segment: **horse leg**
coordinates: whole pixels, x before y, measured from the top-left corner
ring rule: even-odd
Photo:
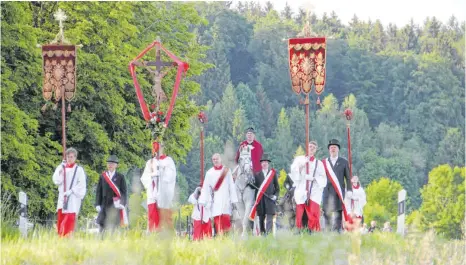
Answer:
[[[245,205],[245,215],[243,221],[243,228],[246,232],[248,229],[251,230],[251,220],[249,219],[249,215],[255,201],[254,194],[255,193],[253,189],[249,187],[247,187],[244,192],[243,196]],[[253,224],[253,230],[255,226]]]
[[[238,220],[234,220],[237,222],[239,228],[243,222],[243,219],[245,215],[245,205],[244,196],[244,192],[242,193],[240,189],[237,186],[236,189],[238,196],[238,201],[239,201],[237,205],[238,215]],[[242,228],[242,235],[246,234],[245,233],[245,230],[243,226]]]

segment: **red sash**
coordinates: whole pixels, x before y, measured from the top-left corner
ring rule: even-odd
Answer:
[[[351,218],[348,214],[345,205],[342,194],[341,186],[340,186],[338,178],[337,178],[335,173],[331,167],[331,166],[327,164],[329,163],[327,159],[323,159],[325,160],[322,160],[325,170],[327,176],[335,190],[340,200],[341,200],[343,212],[343,221],[348,221],[352,224],[352,220]]]
[[[111,179],[108,175],[107,172],[103,172],[102,175],[104,179],[117,196],[113,198],[115,202],[115,200],[120,200],[121,196],[120,190],[119,189]],[[120,209],[119,214],[120,212],[120,226],[125,226],[129,223],[127,214],[126,209],[125,207],[124,209]]]
[[[250,214],[249,215],[249,219],[252,221],[254,221],[256,215],[257,209],[257,207],[265,192],[269,186],[272,181],[274,177],[276,172],[275,169],[272,168],[264,180],[259,188],[254,205],[251,210]]]
[[[224,167],[223,171],[220,177],[214,187],[214,191],[218,191],[218,190],[222,184],[225,178],[227,173],[228,173],[228,168],[226,167]]]

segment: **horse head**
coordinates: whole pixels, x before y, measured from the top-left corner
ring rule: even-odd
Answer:
[[[252,165],[251,152],[254,147],[252,146],[246,145],[248,146],[245,146],[240,149],[240,153],[238,161],[238,175],[245,180],[247,180],[252,177],[253,173],[252,169]]]

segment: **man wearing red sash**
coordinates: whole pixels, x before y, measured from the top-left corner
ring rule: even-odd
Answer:
[[[214,225],[216,233],[221,234],[229,231],[231,227],[231,222],[230,217],[232,214],[232,209],[238,201],[235,184],[234,184],[231,171],[222,164],[220,154],[217,153],[212,156],[213,167],[207,171],[204,180],[201,191],[201,194],[198,202],[200,206],[207,207],[210,203],[211,207],[211,214],[214,219]]]
[[[167,228],[172,228],[171,211],[174,196],[176,180],[176,169],[175,164],[172,158],[164,154],[163,153],[163,143],[160,147],[160,157],[157,157],[157,153],[154,153],[154,157],[146,162],[146,165],[143,173],[141,177],[141,181],[146,190],[147,196],[148,218],[148,230],[152,232],[162,227]]]
[[[206,237],[212,237],[212,227],[210,219],[211,216],[210,211],[210,204],[208,203],[205,207],[199,204],[198,201],[201,193],[201,189],[202,185],[199,185],[195,190],[190,196],[187,201],[193,204],[192,220],[193,218],[193,240],[195,241],[200,240]]]
[[[118,159],[115,155],[111,155],[107,160],[107,171],[103,172],[99,179],[96,191],[96,200],[95,204],[98,215],[97,222],[100,226],[101,233],[105,229],[113,229],[121,226],[123,227],[128,225],[128,218],[126,206],[127,204],[127,186],[124,175],[116,171],[118,164]]]
[[[76,221],[81,205],[83,199],[86,193],[86,175],[83,168],[75,163],[78,154],[76,149],[72,148],[68,148],[65,152],[66,162],[61,163],[56,169],[52,177],[54,184],[58,186],[59,196],[58,194],[57,211],[57,231],[60,237],[66,236],[71,234],[74,230]]]
[[[272,231],[273,223],[273,217],[276,213],[276,201],[279,195],[279,185],[277,175],[275,169],[269,169],[269,163],[272,161],[269,159],[267,154],[264,154],[260,160],[262,170],[254,176],[254,182],[252,183],[256,188],[256,200],[249,216],[250,220],[254,220],[256,213],[259,217],[259,221],[260,231],[262,235],[267,235]]]
[[[237,164],[239,159],[241,149],[249,146],[252,147],[251,154],[251,159],[253,167],[253,173],[256,174],[260,172],[261,170],[261,164],[260,160],[263,154],[263,149],[261,143],[256,140],[255,139],[255,133],[254,129],[251,127],[246,130],[246,140],[241,143],[237,151],[235,161]]]
[[[328,148],[330,156],[322,161],[327,175],[328,181],[327,185],[324,189],[323,196],[323,206],[326,229],[330,229],[333,231],[341,231],[342,227],[342,218],[349,219],[350,217],[343,202],[345,197],[345,190],[352,191],[351,182],[350,183],[349,163],[345,158],[339,157],[339,153],[340,145],[338,140],[334,139],[329,141]]]
[[[291,174],[290,176],[293,181],[295,187],[294,196],[296,203],[296,227],[299,229],[304,229],[302,221],[305,212],[308,221],[307,226],[310,231],[320,231],[320,205],[322,201],[322,197],[323,191],[327,184],[327,178],[323,163],[315,158],[315,154],[318,146],[315,141],[311,141],[308,147],[309,157],[303,156],[299,156],[295,158],[291,166]],[[308,175],[306,167],[309,167]]]

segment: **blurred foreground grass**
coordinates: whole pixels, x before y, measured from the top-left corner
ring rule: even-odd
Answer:
[[[368,235],[321,233],[313,235],[294,235],[288,231],[279,231],[275,238],[251,237],[245,240],[233,235],[226,237],[194,242],[166,233],[148,235],[143,232],[130,230],[104,236],[77,233],[71,238],[58,238],[54,231],[35,231],[27,240],[16,236],[2,238],[1,255],[2,264],[142,264],[297,264],[443,264],[465,264],[465,241],[448,241],[437,237],[432,233],[408,235],[405,239],[393,233],[377,233]]]

